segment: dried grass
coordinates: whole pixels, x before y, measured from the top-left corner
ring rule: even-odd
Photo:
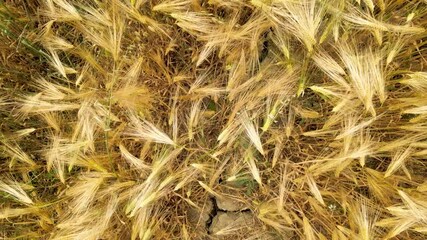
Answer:
[[[39,0],[32,1],[13,0],[0,3],[0,239],[346,239],[427,239],[427,76],[427,1],[337,0],[111,0],[107,1]],[[249,226],[232,225],[214,234],[208,231],[216,210],[211,212],[208,223],[192,217],[213,199],[226,197],[245,205]]]

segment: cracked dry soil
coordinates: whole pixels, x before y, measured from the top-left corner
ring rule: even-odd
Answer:
[[[238,201],[230,197],[223,196],[219,198],[212,196],[206,200],[201,208],[189,208],[187,212],[187,218],[193,227],[209,235],[209,239],[214,239],[225,240],[230,239],[234,240],[251,238],[252,239],[272,240],[281,239],[289,240],[292,239],[297,239],[293,231],[289,231],[284,235],[278,235],[274,232],[266,233],[265,235],[254,237],[254,232],[250,229],[258,229],[262,226],[252,211],[245,203]]]
[[[209,220],[205,223],[209,234],[214,235],[222,235],[228,232],[252,226],[256,224],[252,215],[251,211],[243,204],[229,198],[211,198],[212,204],[212,209]]]
[[[250,209],[244,204],[238,201],[225,197],[217,198],[211,197],[204,205],[200,211],[194,208],[189,209],[188,216],[191,223],[199,228],[204,228],[210,236],[213,236],[219,239],[226,239],[226,235],[234,234],[247,228],[255,227],[257,223]]]

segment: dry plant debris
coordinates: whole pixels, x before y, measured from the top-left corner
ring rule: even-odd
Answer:
[[[395,239],[427,239],[427,71],[427,1],[422,0],[34,0],[7,0],[0,3],[0,239],[308,239]]]

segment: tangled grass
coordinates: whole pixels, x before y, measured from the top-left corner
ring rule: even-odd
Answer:
[[[427,2],[422,0],[145,0],[7,0],[0,3],[0,118],[0,238],[5,239],[351,239],[427,239],[427,73],[424,68],[427,63]],[[208,232],[209,222],[193,221],[189,211],[202,209],[214,198],[219,199],[226,197],[247,206],[254,225],[230,226],[226,231]]]

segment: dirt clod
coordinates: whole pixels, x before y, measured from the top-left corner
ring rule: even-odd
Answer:
[[[212,235],[218,235],[216,236],[226,235],[231,232],[235,232],[239,230],[243,230],[243,229],[252,227],[256,224],[253,215],[249,212],[219,212],[214,218],[211,225],[209,230]]]
[[[216,198],[216,202],[219,209],[223,211],[231,211],[231,212],[247,210],[248,208],[249,207],[245,204],[241,202],[228,197],[222,197],[220,198]]]

